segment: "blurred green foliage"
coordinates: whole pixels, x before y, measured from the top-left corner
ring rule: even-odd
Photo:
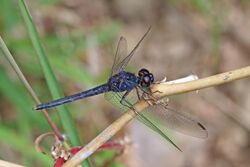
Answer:
[[[0,106],[5,109],[1,114],[3,118],[0,125],[0,131],[1,135],[0,139],[0,143],[3,144],[9,145],[13,151],[20,154],[20,163],[29,166],[34,166],[34,164],[42,164],[39,166],[51,166],[53,161],[50,157],[39,154],[35,152],[33,143],[35,138],[39,135],[43,133],[51,130],[48,125],[43,116],[40,112],[34,112],[32,109],[34,103],[24,87],[23,86],[13,72],[1,53],[0,62],[5,65],[0,67],[0,95],[1,99]],[[21,13],[17,7],[16,2],[7,0],[0,1],[0,27],[1,35],[5,41],[24,74],[28,77],[29,81],[37,92],[38,96],[45,100],[51,99],[49,91],[42,81],[44,77],[41,68],[37,59],[35,51],[26,33],[24,24]],[[88,87],[95,85],[96,80],[81,63],[79,63],[80,55],[86,51],[86,34],[82,31],[74,30],[66,36],[58,36],[51,34],[46,34],[40,37],[43,44],[48,55],[49,61],[52,65],[55,72],[66,80],[70,80],[73,82],[79,83]],[[98,45],[102,46],[111,42],[119,28],[119,24],[111,21],[95,32],[97,37]],[[43,1],[41,5],[53,5],[58,1]],[[4,154],[4,152],[0,152],[2,159],[8,160],[9,157]],[[56,115],[52,113],[52,117],[59,126],[60,126]],[[25,31],[18,32],[16,28],[24,30]],[[13,161],[18,163],[18,160],[13,160],[9,159],[9,161]]]

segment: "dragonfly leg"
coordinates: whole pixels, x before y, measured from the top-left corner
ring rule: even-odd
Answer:
[[[141,101],[141,97],[139,92],[138,87],[135,87],[137,96],[139,101],[140,99]]]
[[[133,104],[131,104],[128,100],[127,102],[126,98],[131,91],[126,91],[125,93],[121,98],[120,103],[126,107],[127,107],[135,112],[136,115],[138,115],[138,112],[133,108]]]
[[[130,104],[126,99],[126,98],[131,91],[126,91],[124,95],[122,97],[120,101],[121,104],[129,108],[131,108],[132,104],[130,106]],[[128,103],[129,103],[129,104],[128,105]]]
[[[150,93],[151,92],[147,91],[140,86],[139,87],[142,91],[144,96],[146,93],[146,95],[150,95]]]
[[[149,92],[142,88],[143,87],[138,86],[139,89],[143,92],[141,97],[139,97],[144,99],[142,100],[145,100],[149,105],[153,105],[160,104],[166,106],[168,106],[168,102],[167,102],[163,100],[159,100],[154,97],[152,93]]]
[[[161,91],[157,90],[153,92],[151,93],[164,93]]]
[[[152,105],[154,104],[149,101],[153,99],[148,97],[150,96],[149,92],[145,91],[143,88],[139,87],[139,88],[137,86],[136,89],[137,95],[139,100],[143,99],[144,100],[150,105]],[[142,95],[139,94],[139,90],[137,90],[140,88],[142,91]]]
[[[138,89],[139,87],[142,92],[143,92],[141,97],[139,98],[142,98],[147,101],[148,100],[156,100],[154,96],[153,98],[153,95],[149,92],[143,89],[142,87],[138,86]]]

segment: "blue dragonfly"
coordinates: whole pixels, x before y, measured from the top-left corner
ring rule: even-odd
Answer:
[[[116,105],[125,110],[130,109],[134,110],[133,105],[137,100],[144,99],[145,94],[150,96],[150,87],[154,82],[154,76],[147,69],[143,68],[139,70],[138,75],[136,75],[133,73],[125,71],[125,68],[133,56],[135,52],[145,37],[146,37],[150,30],[150,27],[129,54],[127,54],[127,42],[125,38],[121,36],[118,43],[112,68],[110,76],[107,82],[101,85],[85,91],[81,92],[52,101],[47,103],[43,103],[36,106],[35,109],[38,110],[53,108],[60,105],[100,94],[105,93],[105,98],[113,104]],[[169,139],[165,132],[154,123],[153,124],[152,119],[156,120],[161,119],[165,127],[181,132],[181,133],[200,138],[207,138],[207,132],[204,126],[199,122],[186,113],[173,110],[169,108],[165,105],[161,103],[160,105],[151,106],[149,110],[141,112],[136,112],[138,120],[142,122],[147,126],[159,134],[172,144],[178,149],[180,149],[173,141]]]

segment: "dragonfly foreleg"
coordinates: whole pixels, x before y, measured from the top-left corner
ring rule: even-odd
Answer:
[[[153,95],[153,93],[151,93],[148,91],[147,91],[141,87],[139,85],[138,89],[139,87],[142,92],[143,92],[141,98],[143,98],[143,100],[144,100],[150,105],[155,105],[160,104],[166,106],[168,105],[168,100],[167,102],[163,100],[156,99]],[[156,90],[155,92],[157,92]],[[158,92],[160,92],[159,90]]]
[[[157,101],[156,98],[151,94],[153,93],[149,93],[151,92],[145,90],[140,86],[138,86],[138,89],[139,87],[142,92],[142,96],[141,94],[140,99],[142,99],[146,101],[151,105],[152,105]]]
[[[164,93],[161,91],[157,90],[153,92],[152,93],[152,94],[157,93]]]
[[[136,86],[136,91],[138,99],[141,100],[143,99],[144,100],[150,105],[154,105],[156,100],[152,95],[152,94],[142,88],[143,87],[138,86],[137,88]],[[140,95],[139,90],[139,88],[142,92],[142,95]],[[151,102],[152,101],[154,102]]]

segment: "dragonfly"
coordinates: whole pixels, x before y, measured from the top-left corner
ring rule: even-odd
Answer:
[[[133,56],[135,52],[147,35],[151,28],[149,28],[129,54],[127,54],[127,42],[125,38],[121,36],[118,42],[112,67],[111,73],[107,82],[101,85],[88,90],[45,103],[39,104],[34,108],[37,110],[48,109],[53,108],[57,106],[72,102],[89,97],[105,93],[105,98],[113,104],[119,106],[125,110],[131,109],[135,110],[133,107],[136,96],[137,100],[144,99],[143,95],[149,95],[150,91],[149,90],[151,85],[154,84],[154,75],[145,68],[140,69],[137,75],[133,73],[126,71],[125,69]],[[160,128],[159,126],[152,122],[152,118],[155,119],[162,119],[163,125],[165,127],[168,129],[172,129],[187,135],[196,137],[201,138],[207,138],[207,131],[205,127],[198,121],[191,116],[186,113],[174,110],[169,108],[162,103],[158,103],[160,104],[150,107],[148,111],[138,112],[135,111],[137,115],[137,119],[153,130],[159,134],[172,144],[179,150],[181,150],[167,135],[165,131]]]

